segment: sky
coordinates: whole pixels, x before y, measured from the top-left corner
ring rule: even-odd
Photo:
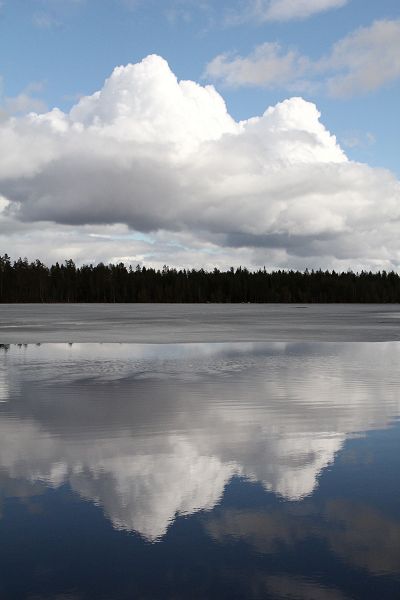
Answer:
[[[297,268],[399,270],[400,261],[400,169],[398,145],[400,134],[400,6],[397,0],[166,0],[4,0],[0,2],[0,253],[50,263],[71,258],[78,264],[108,262],[157,266],[225,268],[241,265],[253,269]]]

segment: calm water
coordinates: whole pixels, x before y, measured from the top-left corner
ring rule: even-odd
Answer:
[[[306,600],[391,599],[400,598],[400,342],[373,343],[240,343],[159,344],[53,344],[0,347],[0,598],[8,600],[210,599],[261,598]]]

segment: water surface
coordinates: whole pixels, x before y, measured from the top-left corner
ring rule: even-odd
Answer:
[[[400,343],[244,342],[240,343],[144,344],[56,344],[3,346],[0,350],[0,597],[9,600],[33,599],[230,598],[283,598],[328,600],[397,598],[400,587],[400,375]]]

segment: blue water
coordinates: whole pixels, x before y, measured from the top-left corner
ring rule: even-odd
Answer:
[[[297,343],[97,344],[4,345],[0,350],[0,596],[8,600],[174,598],[253,598],[329,600],[354,599],[395,599],[400,597],[400,346],[399,342],[371,343]]]

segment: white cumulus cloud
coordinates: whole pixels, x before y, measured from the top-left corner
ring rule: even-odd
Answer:
[[[316,257],[325,267],[339,260],[348,266],[364,263],[390,267],[400,262],[398,246],[400,207],[400,184],[391,173],[349,161],[336,139],[322,124],[317,106],[296,96],[267,109],[263,115],[239,122],[230,117],[223,99],[212,86],[203,86],[191,81],[178,81],[164,59],[153,55],[134,65],[117,67],[98,92],[82,98],[67,114],[56,108],[46,113],[35,113],[3,120],[0,125],[0,193],[5,203],[0,222],[10,224],[58,223],[59,228],[120,225],[139,232],[169,232],[176,236],[185,235],[188,243],[211,243],[214,248],[249,248],[284,252],[286,262],[302,260],[307,267]]]

